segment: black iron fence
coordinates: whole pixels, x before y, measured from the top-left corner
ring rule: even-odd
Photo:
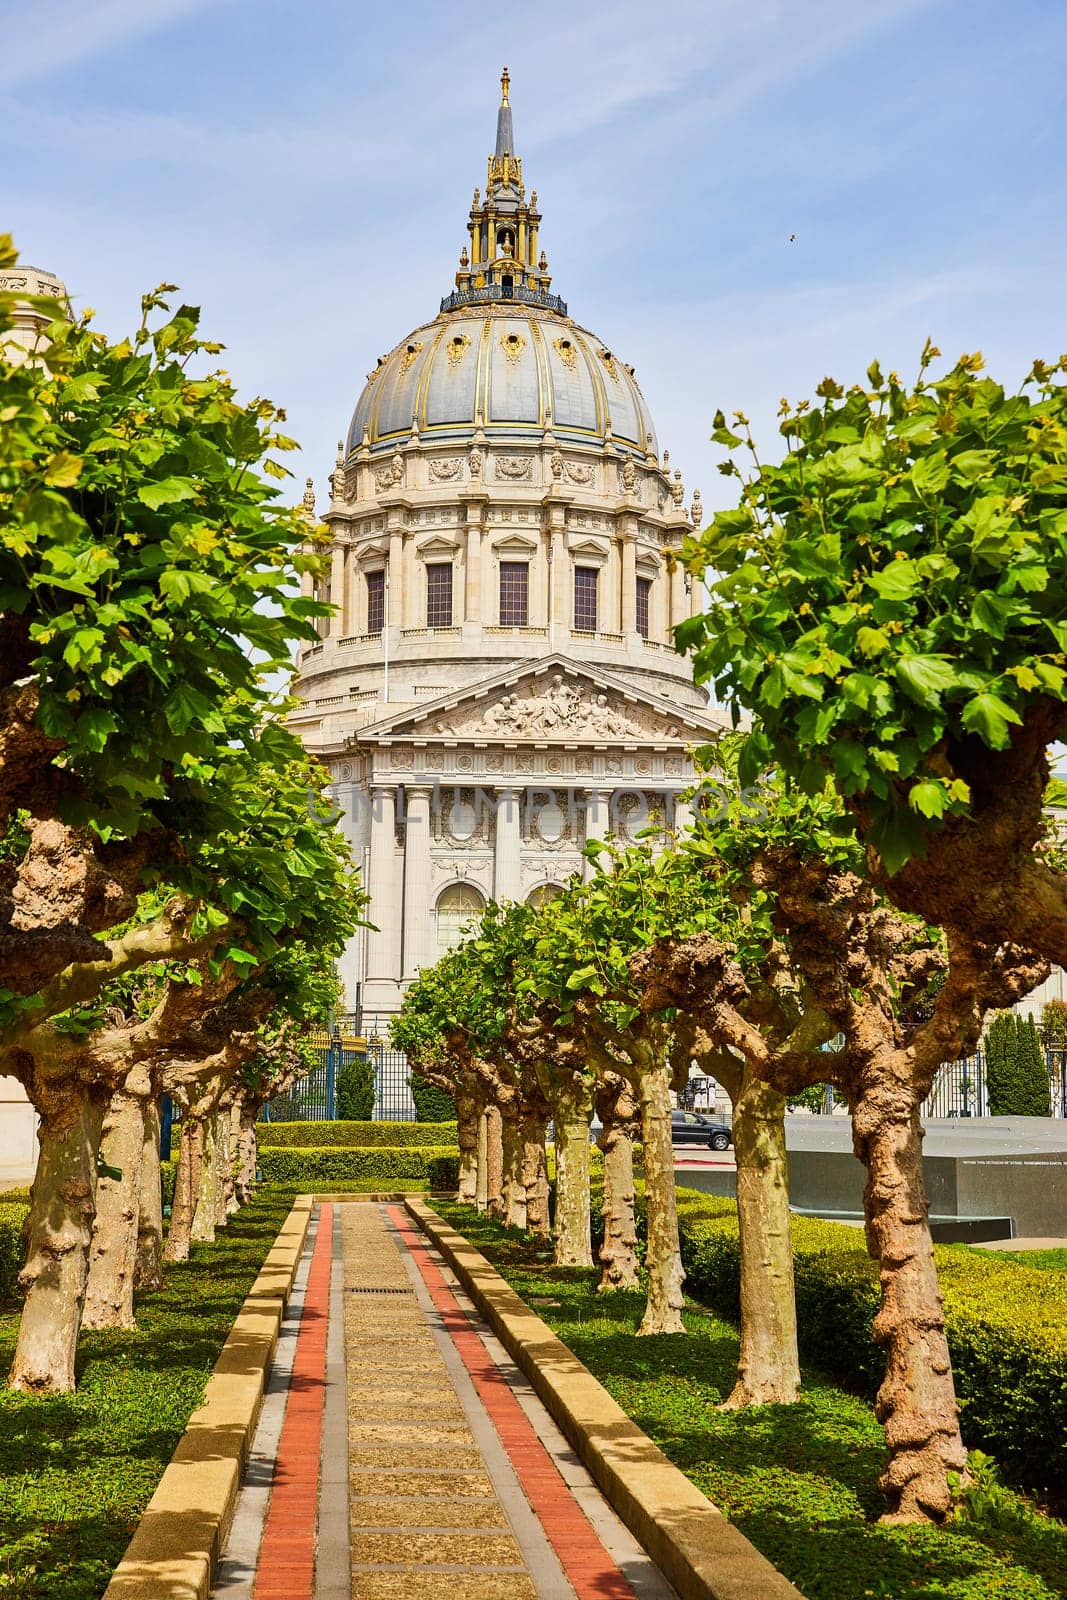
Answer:
[[[336,1088],[338,1075],[344,1066],[358,1060],[367,1060],[375,1072],[373,1120],[415,1121],[415,1107],[408,1082],[409,1072],[406,1054],[390,1047],[388,1039],[388,1017],[363,1016],[355,1018],[344,1017],[333,1033],[323,1031],[311,1037],[320,1058],[317,1064],[289,1090],[264,1106],[260,1120],[277,1122],[333,1120],[338,1115]],[[353,1020],[361,1022],[366,1031],[357,1032],[350,1026]]]

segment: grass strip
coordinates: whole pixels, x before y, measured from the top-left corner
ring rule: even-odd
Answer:
[[[5,1600],[95,1600],[101,1595],[192,1414],[203,1398],[206,1382],[233,1323],[292,1204],[292,1192],[267,1187],[219,1233],[214,1245],[193,1244],[190,1262],[168,1266],[165,1288],[137,1299],[138,1331],[83,1333],[79,1347],[76,1394],[40,1400],[0,1390],[0,1596]],[[0,1375],[7,1379],[17,1333],[18,1305],[7,1300],[0,1314]]]
[[[1067,1527],[998,1483],[990,1462],[978,1460],[978,1481],[957,1516],[942,1528],[888,1528],[876,1523],[884,1506],[876,1482],[884,1461],[884,1438],[871,1406],[813,1370],[805,1369],[805,1391],[800,1403],[725,1414],[714,1409],[732,1388],[738,1354],[737,1331],[729,1322],[692,1303],[684,1314],[688,1336],[635,1337],[644,1296],[628,1293],[597,1296],[595,1272],[552,1268],[550,1252],[472,1210],[434,1197],[434,1208],[473,1243],[588,1367],[628,1414],[672,1460],[810,1600],[1058,1600],[1067,1593]]]

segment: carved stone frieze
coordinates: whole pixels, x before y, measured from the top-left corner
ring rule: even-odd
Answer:
[[[583,688],[557,673],[543,690],[534,693],[534,688],[506,692],[485,706],[462,708],[434,725],[434,732],[454,736],[546,738],[569,742],[578,738],[605,740],[616,738],[635,739],[664,735],[662,720],[650,709],[625,705],[606,693]]]
[[[460,462],[458,458],[444,458],[440,459],[431,459],[429,463],[429,470],[432,478],[439,481],[448,481],[453,480],[458,476],[460,469]]]
[[[495,472],[497,479],[508,481],[530,480],[531,476],[533,460],[532,456],[498,456],[495,461]]]
[[[594,478],[594,468],[593,464],[584,463],[566,462],[566,476],[569,481],[579,485],[591,485]]]

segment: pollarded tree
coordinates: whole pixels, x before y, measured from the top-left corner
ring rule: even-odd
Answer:
[[[271,670],[287,669],[293,643],[316,637],[313,618],[326,608],[293,593],[291,576],[322,561],[306,551],[309,530],[302,516],[275,504],[279,489],[265,479],[287,475],[274,456],[293,445],[278,429],[284,415],[265,400],[241,404],[227,375],[199,369],[222,347],[198,339],[196,308],[182,307],[170,317],[161,291],[144,297],[142,322],[132,338],[112,344],[54,304],[45,359],[13,364],[3,346],[13,296],[0,294],[0,758],[0,1027],[17,1024],[23,1007],[47,991],[54,1010],[67,1009],[136,964],[171,952],[102,944],[94,937],[133,917],[141,890],[162,878],[195,899],[205,890],[197,844],[237,831],[244,821],[219,770],[228,748],[238,746],[277,766],[299,757],[299,746],[269,714]],[[69,996],[55,993],[58,979],[75,968],[80,982]],[[0,266],[13,264],[10,239],[0,239]]]
[[[746,796],[714,779],[715,810],[709,821],[698,807],[694,830],[681,850],[662,864],[679,882],[656,938],[628,959],[643,1010],[669,1014],[684,1052],[725,1087],[732,1101],[740,1255],[740,1347],[737,1380],[724,1408],[796,1401],[800,1383],[784,1118],[787,1084],[793,1092],[834,1077],[836,1061],[821,1049],[837,1030],[815,1001],[772,920],[773,905],[731,861],[730,840],[764,821],[774,793]],[[716,759],[721,771],[725,751],[720,745]]]
[[[478,1200],[479,1134],[486,1096],[461,1040],[453,1050],[452,1045],[449,974],[450,963],[447,955],[431,968],[424,969],[406,991],[399,1011],[390,1023],[390,1036],[395,1047],[404,1051],[415,1075],[453,1097],[456,1109],[459,1158],[458,1197],[462,1203],[476,1204]]]
[[[222,804],[241,826],[204,844],[194,867],[199,877],[214,885],[214,896],[193,906],[170,897],[159,914],[151,903],[144,907],[146,938],[162,927],[161,947],[184,958],[180,982],[168,981],[148,1017],[109,1012],[108,996],[89,984],[93,999],[58,1016],[49,1001],[52,995],[78,993],[82,975],[76,967],[52,979],[37,1011],[20,1010],[0,1053],[0,1067],[20,1080],[39,1113],[40,1155],[31,1198],[28,1260],[20,1279],[27,1292],[10,1383],[33,1393],[64,1392],[74,1385],[74,1359],[87,1276],[103,1115],[112,1095],[121,1095],[115,1118],[130,1133],[125,1146],[132,1167],[142,1146],[145,1109],[164,1089],[195,1095],[201,1115],[208,1112],[254,1044],[255,1031],[274,1005],[272,992],[256,980],[290,941],[307,938],[322,948],[339,948],[355,926],[361,901],[343,840],[317,810],[323,774],[305,759],[280,769],[237,749],[215,758],[220,783],[230,790]],[[106,1220],[128,1239],[133,1191],[124,1206]],[[209,982],[210,1005],[190,992],[202,962]],[[102,1253],[115,1263],[127,1254],[117,1241],[98,1235]],[[110,1288],[99,1305],[118,1298]],[[132,1289],[127,1276],[121,1304]]]
[[[572,886],[540,910],[541,927],[530,968],[520,976],[519,993],[528,987],[559,1025],[578,1033],[599,1078],[608,1083],[621,1075],[629,1084],[640,1111],[646,1190],[648,1299],[638,1332],[644,1334],[685,1332],[681,1317],[684,1279],[678,1233],[670,1094],[688,1079],[689,1055],[673,1029],[671,1015],[655,1010],[644,1012],[628,960],[678,918],[689,913],[700,884],[694,874],[685,879],[674,871],[671,853],[599,851],[599,870],[589,882]],[[623,1173],[618,1189],[606,1173],[605,1226],[609,1238],[625,1181]]]
[[[927,343],[914,389],[872,363],[865,386],[822,382],[816,405],[783,403],[781,429],[789,450],[779,465],[755,464],[746,478],[731,457],[721,469],[741,479],[741,505],[716,516],[685,553],[693,572],[714,568],[706,614],[680,625],[678,643],[693,653],[698,679],[713,681],[720,696],[758,717],[751,771],[771,759],[815,792],[830,772],[867,846],[870,871],[897,906],[990,947],[1010,942],[1067,965],[1067,877],[1051,854],[1044,804],[1050,744],[1067,732],[1067,367],[1038,361],[1015,395],[981,373],[981,357],[965,355],[940,379],[930,373],[939,352]],[[730,450],[752,442],[743,416],[732,432],[719,412],[713,438]]]
[[[919,1521],[942,1518],[951,1504],[950,1474],[963,1472],[965,1462],[923,1184],[921,1108],[940,1065],[974,1050],[986,1011],[1027,991],[1046,969],[1032,957],[1011,947],[983,945],[951,929],[945,939],[886,905],[871,882],[856,870],[862,859],[833,802],[793,792],[783,792],[762,820],[753,816],[742,830],[719,835],[719,854],[766,899],[774,929],[787,943],[791,962],[845,1043],[832,1072],[852,1112],[854,1151],[868,1172],[864,1200],[868,1248],[879,1264],[882,1303],[872,1333],[886,1351],[886,1375],[878,1393],[877,1414],[885,1426],[889,1460],[882,1484],[889,1501],[889,1521]],[[725,994],[715,1017],[719,1033],[743,1052],[751,1026]],[[786,1093],[811,1079],[785,1061],[771,1075],[775,1087]],[[932,1007],[913,1002],[935,990]],[[939,989],[930,979],[941,972],[946,976]]]

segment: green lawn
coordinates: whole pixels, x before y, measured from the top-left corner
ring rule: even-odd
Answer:
[[[467,1208],[433,1199],[433,1205],[476,1244],[586,1364],[630,1415],[691,1478],[811,1600],[1042,1600],[1067,1595],[1067,1525],[1036,1513],[1027,1501],[999,1487],[975,1491],[972,1506],[942,1529],[889,1529],[876,1524],[883,1505],[876,1484],[884,1456],[883,1434],[869,1405],[809,1370],[801,1403],[721,1415],[713,1408],[732,1388],[738,1352],[737,1329],[714,1314],[692,1305],[684,1315],[689,1336],[635,1337],[643,1297],[630,1293],[596,1297],[595,1274],[552,1268],[546,1255]]]
[[[1006,1260],[1024,1266],[1042,1270],[1067,1272],[1067,1247],[1043,1250],[980,1252],[1002,1261]]]
[[[191,1262],[169,1266],[165,1288],[138,1301],[136,1333],[87,1333],[80,1342],[77,1392],[74,1396],[38,1401],[0,1388],[0,1598],[7,1600],[93,1600],[102,1593],[195,1407],[231,1326],[293,1201],[290,1193],[266,1190],[221,1231],[214,1246],[194,1245]],[[17,1329],[18,1307],[9,1301],[0,1308],[0,1377],[7,1379]]]

